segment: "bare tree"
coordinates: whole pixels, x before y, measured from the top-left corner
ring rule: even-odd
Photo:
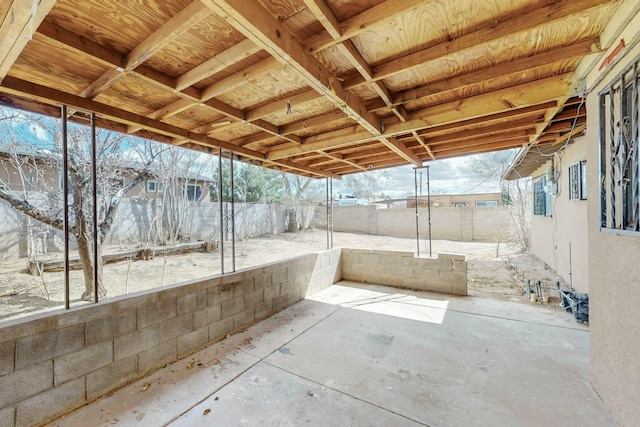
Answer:
[[[93,294],[94,287],[93,242],[94,227],[97,227],[98,245],[97,264],[99,289],[100,295],[107,295],[103,285],[101,246],[113,226],[119,204],[125,195],[149,175],[149,164],[155,154],[152,146],[144,141],[130,138],[118,133],[101,130],[97,133],[96,153],[97,159],[96,191],[98,198],[98,219],[93,218],[92,198],[91,141],[90,127],[70,124],[68,131],[68,165],[69,207],[69,233],[76,240],[84,277],[85,289],[80,298],[89,299]],[[13,116],[10,120],[2,121],[0,151],[4,157],[5,166],[17,172],[21,178],[19,186],[0,180],[0,198],[8,202],[13,208],[41,224],[45,224],[57,230],[63,230],[63,166],[61,125],[58,120],[22,113]]]
[[[502,191],[503,205],[507,208],[510,236],[520,251],[525,252],[530,249],[531,209],[531,182],[530,178],[523,178],[515,180],[507,181],[503,179],[505,173],[509,167],[510,156],[498,155],[495,152],[473,156],[469,162],[469,166],[479,175],[487,179],[496,178],[500,180],[500,187]]]
[[[319,181],[311,178],[307,178],[292,174],[282,173],[282,177],[284,192],[283,202],[287,212],[288,226],[287,230],[290,232],[296,232],[301,229],[305,228],[310,224],[313,213],[313,209],[306,209],[313,201],[321,198],[322,188]]]

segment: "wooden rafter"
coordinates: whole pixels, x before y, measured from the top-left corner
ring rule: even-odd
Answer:
[[[338,44],[346,58],[350,61],[353,66],[370,85],[386,105],[390,107],[392,112],[402,121],[406,120],[406,112],[403,108],[393,105],[392,97],[390,92],[382,82],[378,81],[373,81],[373,73],[371,68],[351,40],[346,40]],[[321,23],[333,39],[338,39],[341,37],[339,21],[331,9],[324,0],[304,0],[307,6]]]
[[[589,39],[536,55],[527,57],[501,64],[479,71],[451,78],[399,93],[393,98],[393,105],[400,105],[434,95],[454,90],[461,90],[491,79],[518,74],[553,63],[573,58],[578,58],[584,55],[597,52],[597,39]]]
[[[279,165],[314,175],[339,179],[339,177],[283,159],[277,160],[265,159],[264,154],[203,135],[192,133],[182,128],[91,100],[25,81],[12,77],[6,77],[0,87],[3,91],[20,95],[26,95],[37,99],[42,98],[78,109],[95,112],[103,117],[107,117],[121,123],[128,125],[139,125],[148,130],[173,138],[190,141],[204,146],[215,147],[234,152],[249,158],[272,164]]]
[[[199,99],[195,102],[187,99],[181,99],[152,113],[149,117],[160,120],[173,116],[209,100],[232,90],[251,80],[275,70],[284,67],[278,61],[270,57],[248,68],[241,73],[237,73],[213,83],[203,90]],[[134,127],[128,132],[133,133],[139,129]]]
[[[203,5],[199,0],[195,0],[149,36],[128,54],[122,66],[115,69],[109,69],[105,73],[82,92],[81,96],[93,99],[100,93],[106,90],[118,81],[124,77],[125,73],[130,72],[156,53],[169,43],[210,14],[210,10]]]
[[[482,117],[501,112],[518,107],[525,107],[565,97],[572,85],[571,73],[554,77],[506,89],[483,94],[417,111],[411,114],[407,122],[390,122],[385,128],[384,136],[389,137],[400,135],[442,124],[457,122],[478,117]],[[276,148],[269,151],[269,158],[273,159],[284,158],[306,152],[351,145],[373,140],[371,136],[355,129],[350,129],[326,133],[317,138],[306,138],[302,146]]]
[[[184,100],[184,105],[202,104],[220,114],[236,122],[245,122],[246,116],[245,112],[214,99],[201,101],[201,92],[191,86],[179,92],[174,92],[175,80],[142,64],[135,69],[129,72],[139,78],[176,95]],[[86,39],[48,22],[44,22],[39,29],[38,32],[53,41],[88,56],[93,59],[108,66],[116,67],[123,62],[124,58]],[[280,136],[280,130],[275,126],[260,120],[252,121],[253,126],[264,131],[269,135]],[[300,143],[301,139],[291,135],[284,138],[292,142]],[[186,140],[178,140],[177,144],[184,144]],[[132,125],[130,130],[138,128]]]
[[[358,169],[363,171],[367,171],[367,169],[357,163],[347,159],[344,159],[343,156],[338,154],[336,155],[320,151],[319,153],[328,158],[336,161],[345,163]]]
[[[379,65],[373,68],[374,73],[373,80],[381,80],[401,73],[405,73],[416,67],[427,65],[431,62],[474,47],[481,43],[485,44],[502,39],[509,36],[549,22],[555,20],[559,20],[583,10],[598,6],[609,0],[562,0],[553,4],[499,23],[459,37],[449,42],[440,44]],[[350,89],[369,82],[361,78],[354,81],[346,82],[345,86]]]
[[[429,146],[419,134],[415,130],[411,132],[413,136],[416,140],[425,150],[429,156],[432,160],[436,160],[435,156],[434,156],[433,152]]]
[[[307,51],[312,52],[318,52],[350,39],[383,23],[405,14],[417,6],[428,3],[428,0],[406,0],[401,2],[386,0],[381,3],[362,12],[340,23],[340,36],[336,38],[331,34],[325,31],[314,36],[307,40],[304,44]]]
[[[339,79],[335,78],[332,74],[324,65],[314,58],[305,54],[303,47],[282,23],[275,19],[257,2],[246,0],[207,0],[207,4],[219,15],[224,17],[239,31],[246,37],[278,59],[288,64],[306,79],[311,87],[343,109],[348,116],[354,119],[363,127],[374,136],[380,136],[382,132],[380,120],[366,109],[362,100],[354,96],[348,96]],[[395,141],[390,141],[381,137],[383,143],[406,160],[417,165],[421,165],[421,160],[405,147]]]
[[[13,0],[7,9],[8,13],[0,24],[0,83],[3,80],[27,44],[38,27],[56,3],[56,0],[42,0],[38,3],[34,13],[33,3],[19,0]]]
[[[260,48],[258,47],[249,40],[245,40],[218,54],[183,74],[175,79],[175,91],[181,91],[241,61],[260,51]]]

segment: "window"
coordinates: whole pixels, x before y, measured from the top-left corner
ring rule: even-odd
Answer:
[[[534,215],[551,216],[551,195],[548,190],[546,177],[541,177],[533,182],[533,191]]]
[[[586,181],[586,161],[581,161],[574,164],[569,167],[569,200],[587,200]]]
[[[185,187],[185,194],[188,201],[198,201],[201,199],[202,193],[202,186],[200,185],[190,184],[186,184]]]
[[[454,202],[454,207],[466,207],[466,202]]]
[[[494,207],[498,206],[498,202],[496,201],[476,201],[475,204],[476,207]]]
[[[638,95],[640,83],[640,62],[636,62],[628,67],[611,82],[608,87],[599,93],[600,143],[600,193],[601,229],[605,229],[635,233],[640,232],[640,189],[639,175],[640,169],[639,152],[639,106]]]
[[[162,193],[164,189],[162,183],[159,183],[155,180],[147,180],[146,185],[147,194],[148,193],[154,193],[159,192],[157,193]]]

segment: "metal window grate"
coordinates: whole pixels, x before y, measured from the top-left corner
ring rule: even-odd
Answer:
[[[586,200],[587,196],[586,191],[586,161],[581,161],[574,164],[569,167],[569,200]]]
[[[639,232],[640,209],[638,140],[640,119],[639,112],[638,94],[640,79],[639,73],[640,61],[636,61],[621,73],[599,94],[600,134],[600,192],[601,228],[633,232]]]
[[[543,177],[533,182],[533,189],[534,215],[546,215],[547,212],[546,205],[547,198],[545,192],[546,179]]]

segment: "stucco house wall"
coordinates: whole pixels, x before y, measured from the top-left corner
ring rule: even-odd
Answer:
[[[551,216],[533,215],[531,230],[531,249],[533,254],[553,269],[579,292],[589,292],[589,276],[587,226],[587,206],[588,200],[569,200],[569,167],[577,162],[587,159],[587,140],[579,137],[573,144],[569,145],[555,161],[554,168],[560,175],[558,181],[558,194],[551,198]],[[532,173],[533,180],[544,175],[551,167],[551,159]],[[587,167],[597,168],[597,161],[591,163],[587,162]]]
[[[623,426],[640,426],[640,334],[636,326],[640,304],[640,234],[628,235],[600,230],[599,177],[598,167],[588,167],[588,215],[590,319],[592,381],[595,389]],[[586,86],[589,92],[587,99],[588,122],[586,135],[588,164],[596,165],[599,160],[599,133],[600,125],[598,92],[608,85],[624,68],[640,58],[640,44],[630,47],[636,41],[640,40],[640,5],[632,1],[625,1],[618,19],[624,22],[629,20],[623,32],[617,37],[611,49],[617,44],[619,39],[624,39],[628,46],[615,66],[599,71],[599,64],[593,67],[587,77]]]

